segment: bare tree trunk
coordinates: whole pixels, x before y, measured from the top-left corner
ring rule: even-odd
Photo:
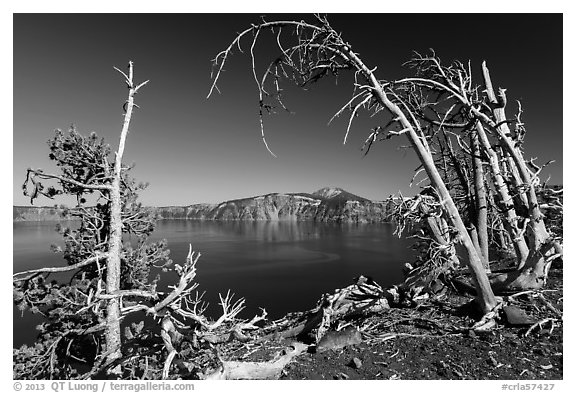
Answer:
[[[120,288],[121,247],[122,227],[121,213],[120,176],[120,172],[115,172],[112,184],[112,189],[110,193],[111,204],[111,208],[109,244],[109,256],[107,260],[106,283],[106,290],[108,294],[116,293]],[[107,364],[121,357],[121,338],[119,297],[114,297],[108,300],[106,310],[106,332],[105,334],[106,342]]]
[[[498,214],[498,210],[495,202],[493,193],[489,192],[487,195],[487,201],[490,207],[489,211],[493,211],[497,213],[492,215],[490,227],[491,231],[491,239],[502,251],[507,251],[513,248],[511,238],[510,240],[509,232],[505,229],[503,221],[505,218],[500,214]]]
[[[482,165],[482,161],[480,155],[480,146],[477,133],[472,133],[473,163],[474,175],[474,179],[476,223],[479,251],[484,266],[487,272],[490,272],[489,255],[488,225],[487,222],[488,217],[486,195],[485,180],[485,176]]]
[[[505,229],[502,221],[499,221],[497,231],[498,229],[498,236],[500,247],[504,250],[508,249],[512,242],[510,238],[509,233]]]
[[[489,141],[483,126],[480,122],[477,121],[476,128],[480,142],[489,158],[494,186],[498,195],[497,198],[501,210],[505,217],[504,224],[512,239],[519,265],[524,264],[528,257],[529,251],[527,244],[518,227],[518,218],[510,195],[506,184],[501,173],[498,156],[492,147]]]
[[[478,237],[478,232],[476,227],[477,226],[472,223],[471,223],[469,229],[468,227],[468,232],[474,246],[475,247],[485,269],[486,269],[484,259],[482,254]],[[489,272],[488,269],[487,272]]]
[[[458,159],[446,134],[444,132],[444,137],[446,145],[446,152],[450,158],[456,176],[459,181],[466,199],[466,204],[468,208],[469,225],[468,232],[473,244],[482,260],[483,265],[487,272],[490,272],[488,261],[488,258],[483,255],[479,240],[479,236],[477,228],[478,224],[478,208],[472,188],[470,180],[467,174],[470,170],[460,161]],[[446,168],[444,172],[445,183],[451,181]],[[442,157],[445,161],[446,159],[444,152],[442,150]]]
[[[454,247],[450,245],[445,226],[445,221],[442,217],[438,217],[428,216],[426,219],[428,227],[431,231],[433,236],[436,242],[445,248],[444,252],[447,256],[451,263],[453,267],[459,266],[460,262],[456,254]]]
[[[130,60],[128,74],[124,74],[130,87],[128,98],[125,108],[125,116],[115,159],[114,172],[110,194],[110,214],[109,255],[107,260],[106,283],[106,290],[109,295],[117,293],[120,289],[121,267],[122,235],[123,224],[122,219],[121,181],[122,175],[122,159],[127,135],[134,105],[134,96],[138,88],[142,86],[135,87],[133,83],[133,64]],[[107,301],[106,327],[105,338],[106,342],[107,364],[121,357],[121,334],[119,297],[113,297]],[[111,370],[112,373],[120,373],[120,365]]]
[[[403,128],[407,131],[406,135],[419,158],[428,176],[432,186],[438,193],[449,221],[456,229],[461,237],[461,241],[468,253],[468,264],[477,293],[477,302],[484,313],[490,312],[497,304],[496,300],[481,261],[455,204],[435,165],[432,155],[426,148],[425,138],[420,137],[402,110],[388,98],[383,88],[374,75],[353,52],[344,47],[342,52],[364,73],[373,89],[373,96],[397,118]]]
[[[524,194],[528,204],[528,214],[530,221],[526,232],[529,242],[529,254],[525,264],[521,264],[516,272],[495,276],[490,280],[496,291],[505,292],[529,289],[539,289],[545,284],[551,261],[562,254],[562,246],[554,242],[547,230],[537,197],[534,185],[536,178],[529,170],[520,150],[516,146],[509,128],[505,113],[505,109],[507,100],[504,89],[499,89],[499,97],[495,95],[486,62],[482,62],[482,69],[486,91],[492,107],[492,111],[496,122],[489,125],[495,129],[502,147],[511,158],[509,164],[515,166],[511,170],[513,174],[517,171],[522,186],[517,189]]]
[[[397,106],[388,101],[391,108],[396,108],[392,112],[400,118],[404,126],[410,127],[409,138],[412,145],[420,159],[427,173],[432,185],[437,191],[442,201],[449,220],[459,233],[462,242],[468,253],[468,263],[475,286],[477,290],[477,300],[483,312],[487,313],[493,309],[497,304],[479,255],[476,250],[454,202],[434,164],[432,156],[424,147],[415,131]]]
[[[538,250],[543,244],[549,240],[549,235],[543,220],[543,215],[540,210],[534,186],[534,180],[532,177],[521,152],[515,147],[514,142],[508,135],[511,135],[506,118],[505,112],[506,100],[505,91],[500,88],[498,99],[495,95],[486,62],[482,62],[482,67],[484,80],[488,97],[493,106],[493,113],[496,120],[495,129],[503,146],[506,151],[512,158],[524,187],[527,200],[528,200],[528,211],[530,219],[530,231],[527,232],[531,250]]]
[[[509,174],[515,189],[520,190],[522,186],[522,181],[520,180],[520,176],[512,158],[510,155],[506,155],[505,162],[504,160],[505,165],[508,169]],[[516,201],[518,205],[525,206],[527,210],[529,205],[528,200],[524,192],[516,192]]]

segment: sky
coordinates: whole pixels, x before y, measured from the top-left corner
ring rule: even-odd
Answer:
[[[348,118],[345,114],[328,125],[329,119],[351,98],[351,75],[324,79],[305,92],[285,82],[285,103],[292,112],[264,117],[267,142],[278,158],[271,157],[261,140],[258,115],[258,92],[250,67],[249,42],[244,43],[245,54],[234,51],[218,84],[220,91],[207,99],[211,83],[211,60],[234,39],[236,33],[259,21],[263,13],[245,14],[15,14],[13,18],[13,205],[29,205],[29,201],[20,190],[28,167],[56,170],[48,158],[47,141],[57,129],[67,130],[72,123],[82,133],[95,132],[116,148],[123,117],[122,107],[128,92],[121,77],[112,67],[125,68],[129,60],[133,61],[136,81],[151,80],[135,98],[139,108],[133,116],[123,161],[136,164],[132,176],[151,185],[141,196],[143,204],[161,206],[221,201],[275,192],[311,192],[326,186],[335,186],[370,199],[380,200],[400,191],[407,196],[418,192],[418,188],[408,186],[418,163],[413,151],[404,148],[408,140],[398,138],[377,144],[366,157],[360,149],[371,128],[382,124],[382,118],[361,114],[353,123],[347,144],[343,144]],[[389,80],[410,76],[412,71],[401,65],[416,51],[425,52],[431,47],[444,62],[471,60],[474,75],[478,78],[482,59],[488,63],[494,85],[506,88],[509,104],[521,100],[527,132],[525,147],[527,158],[537,157],[539,163],[557,160],[541,173],[552,184],[563,184],[563,20],[561,14],[365,14],[329,13],[329,20],[370,68],[377,66],[377,77]],[[255,53],[260,64],[279,53],[273,42],[264,38]],[[265,14],[267,20],[282,19],[314,20],[311,14]],[[56,202],[44,198],[35,204],[50,205]]]

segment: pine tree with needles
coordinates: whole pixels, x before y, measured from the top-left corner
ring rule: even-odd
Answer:
[[[190,249],[184,263],[172,265],[165,241],[153,242],[147,241],[155,226],[154,212],[138,203],[138,194],[148,186],[135,181],[129,174],[131,168],[121,163],[137,94],[148,81],[136,85],[133,78],[133,63],[129,62],[127,74],[118,69],[130,90],[124,106],[124,118],[117,150],[112,155],[112,149],[94,133],[83,137],[74,127],[67,132],[57,131],[49,142],[50,158],[59,169],[59,173],[48,173],[41,169],[28,169],[22,191],[32,202],[41,197],[53,199],[61,195],[76,197],[77,205],[63,212],[78,224],[57,228],[64,238],[64,248],[53,246],[53,251],[62,255],[67,266],[47,267],[15,273],[13,277],[14,301],[19,309],[43,315],[43,321],[38,327],[39,335],[34,345],[26,345],[14,350],[14,379],[71,379],[104,378],[153,379],[185,376],[193,379],[202,366],[194,359],[202,359],[207,349],[212,354],[210,340],[225,341],[232,333],[244,337],[243,330],[256,329],[253,324],[266,318],[266,312],[246,323],[236,317],[244,308],[244,298],[233,300],[234,294],[220,295],[221,315],[215,322],[204,315],[207,306],[196,289],[196,264],[201,254]],[[160,274],[169,271],[178,278],[167,292],[157,290]],[[181,367],[176,370],[173,361],[176,356],[188,359],[184,374]],[[135,321],[130,326],[123,322],[128,318]]]

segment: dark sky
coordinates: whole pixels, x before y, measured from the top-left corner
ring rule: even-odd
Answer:
[[[210,87],[211,59],[231,42],[237,33],[260,19],[258,14],[14,14],[13,109],[13,204],[28,205],[20,190],[27,166],[53,171],[46,143],[57,127],[66,130],[73,122],[81,133],[97,132],[115,148],[122,122],[122,106],[128,93],[119,74],[112,67],[124,68],[129,60],[134,61],[137,81],[151,80],[135,98],[140,108],[133,117],[124,160],[137,163],[132,175],[151,184],[141,198],[148,205],[182,205],[201,202],[213,202],[273,192],[311,192],[325,186],[338,186],[369,199],[383,199],[399,190],[408,195],[418,191],[408,187],[417,164],[413,151],[399,148],[408,143],[403,138],[380,143],[364,158],[360,148],[371,128],[382,123],[382,118],[361,115],[353,125],[347,145],[342,144],[348,119],[346,115],[327,125],[329,119],[351,96],[351,76],[323,80],[306,92],[286,85],[285,102],[294,113],[265,117],[267,141],[279,158],[272,157],[261,142],[258,118],[258,96],[247,54],[234,52],[219,83],[221,93],[205,99]],[[562,14],[330,14],[331,26],[340,31],[369,67],[378,66],[377,77],[390,80],[412,75],[403,65],[414,49],[422,52],[432,47],[444,62],[470,59],[477,77],[482,59],[488,61],[494,85],[507,88],[509,104],[521,99],[527,128],[526,155],[544,162],[554,158],[557,162],[544,170],[543,179],[550,175],[552,184],[562,184],[562,40]],[[277,49],[265,39],[255,54],[261,61],[277,54]],[[267,20],[292,18],[313,20],[310,15],[267,15]],[[48,199],[38,204],[53,204]],[[249,42],[242,48],[249,52]]]

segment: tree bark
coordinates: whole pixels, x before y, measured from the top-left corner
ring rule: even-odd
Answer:
[[[487,272],[490,272],[489,255],[488,224],[488,218],[486,194],[485,181],[485,176],[480,155],[480,146],[477,133],[472,133],[473,163],[474,175],[474,179],[476,223],[476,228],[478,240],[479,252],[483,265]]]
[[[134,97],[136,89],[132,83],[133,75],[133,63],[129,61],[129,74],[128,79],[130,88],[127,103],[125,107],[126,111],[117,152],[116,153],[112,185],[110,192],[110,212],[109,255],[107,260],[106,283],[106,288],[107,294],[113,294],[120,290],[121,261],[122,239],[122,229],[123,227],[122,216],[121,181],[122,171],[122,159],[127,135],[134,105]],[[119,297],[113,297],[107,301],[106,314],[106,331],[105,335],[107,359],[107,363],[112,362],[122,356],[121,351],[121,334]],[[120,370],[118,366],[110,371],[117,374]]]
[[[511,156],[507,155],[506,157],[505,164],[508,169],[510,173],[510,177],[512,181],[515,188],[518,189],[521,187],[522,183],[520,176],[517,169]],[[525,193],[518,192],[517,195],[516,202],[518,205],[525,206],[527,210],[529,205],[528,200]]]

